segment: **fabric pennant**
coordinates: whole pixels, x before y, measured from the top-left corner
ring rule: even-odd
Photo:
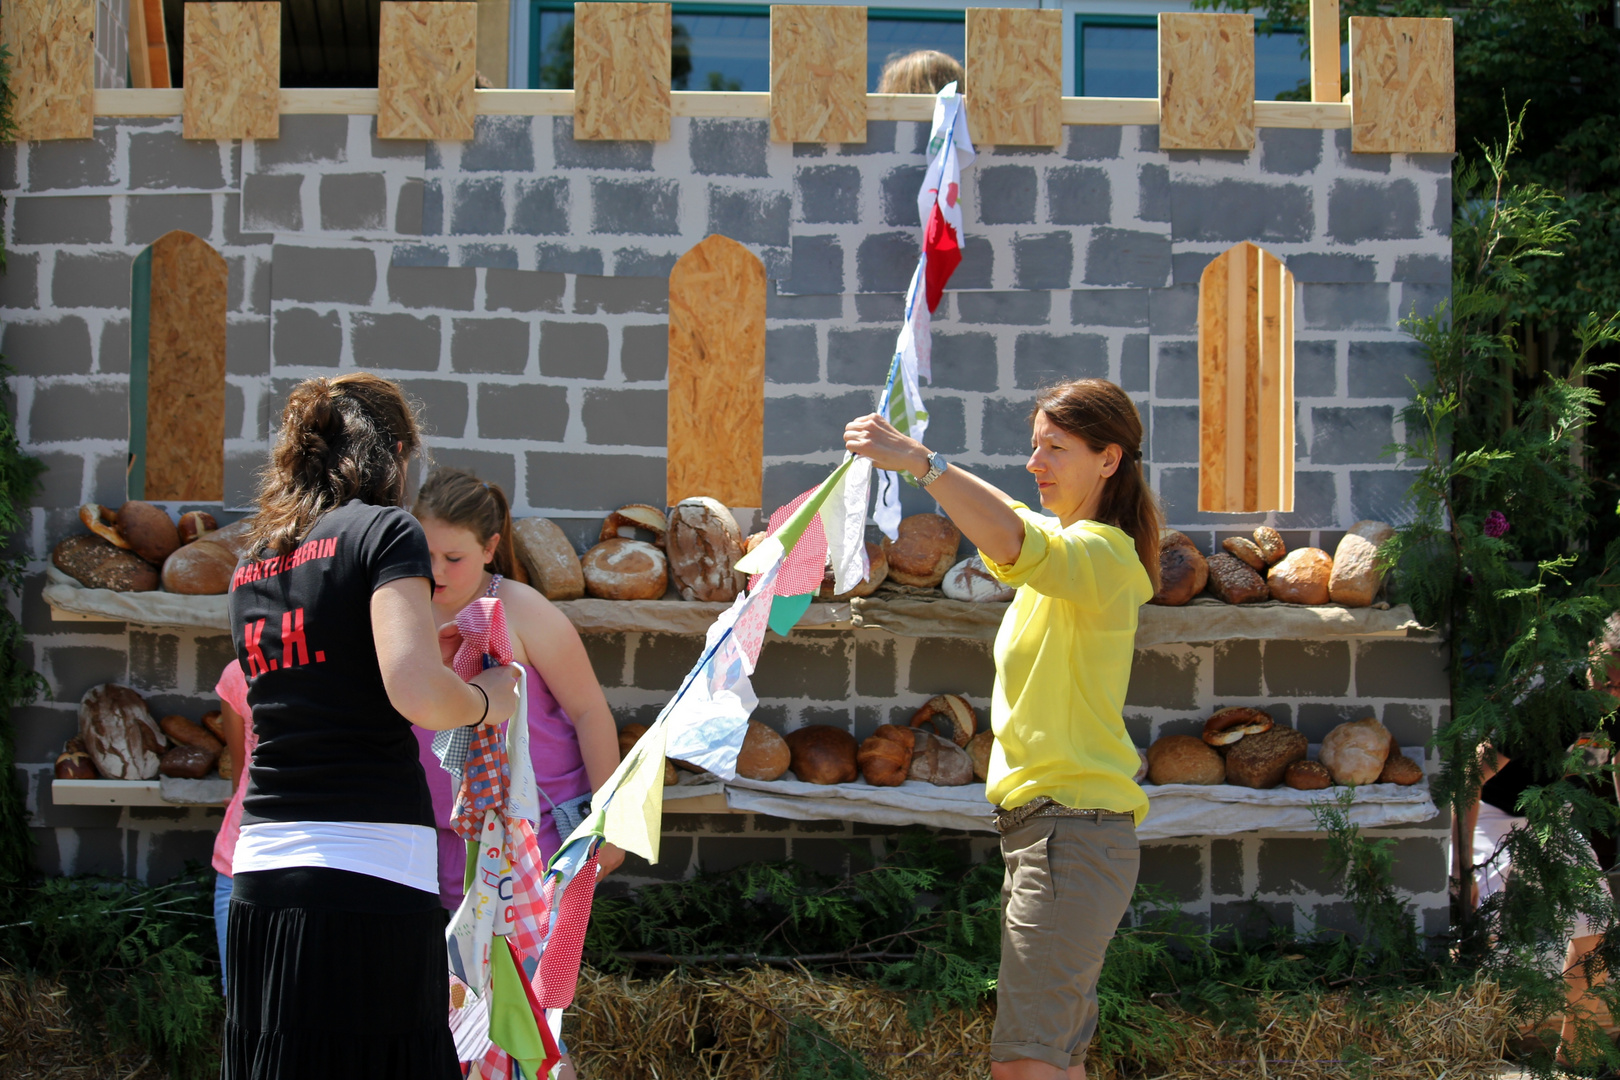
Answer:
[[[561,884],[560,893],[552,908],[556,913],[554,924],[541,957],[535,980],[535,988],[539,1003],[544,1009],[565,1008],[572,1004],[575,995],[583,948],[596,886],[599,852],[593,849],[583,867],[568,881]],[[555,876],[547,882],[559,880]]]
[[[521,1066],[525,1077],[545,1077],[549,1071],[542,1066],[548,1056],[546,1042],[549,1032],[542,1012],[538,1012],[530,1005],[531,997],[525,985],[520,957],[516,956],[510,942],[501,940],[493,952],[491,964],[489,1035],[492,1044],[507,1054]]]
[[[834,575],[834,590],[836,594],[848,593],[864,580],[870,571],[865,542],[865,530],[872,472],[871,459],[857,458],[829,495],[821,511],[828,543],[828,559]]]

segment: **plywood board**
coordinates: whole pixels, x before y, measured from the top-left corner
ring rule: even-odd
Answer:
[[[501,89],[509,87],[510,0],[476,0],[478,8],[477,49],[476,69],[483,86],[493,89]]]
[[[724,236],[710,235],[678,260],[670,275],[669,319],[667,500],[670,506],[689,496],[709,496],[733,508],[762,506],[766,276],[762,262],[742,245]]]
[[[966,49],[965,82],[970,130],[976,145],[1056,146],[1062,139],[1062,13],[1057,10],[969,8],[966,12]]]
[[[579,140],[618,140],[667,141],[670,137],[671,111],[671,7],[668,3],[576,3],[574,29],[574,137]]]
[[[1167,150],[1252,150],[1255,144],[1254,95],[1254,39],[1252,14],[1159,13],[1160,148]]]
[[[866,86],[867,44],[865,7],[847,6],[777,5],[771,6],[771,139],[786,142],[862,143],[866,142],[867,103]]]
[[[242,2],[186,3],[184,17],[183,135],[189,139],[271,139],[279,137],[280,54],[281,50],[280,3],[275,0],[246,0]]]
[[[382,0],[378,84],[378,134],[379,138],[466,140],[473,138],[477,13],[476,2],[435,2],[431,0]]]
[[[18,141],[87,138],[93,135],[95,55],[93,38],[95,19],[95,0],[6,0],[0,7],[0,39],[9,50],[11,69],[9,88],[14,96],[11,107]]]
[[[1310,0],[1309,13],[1309,38],[1312,96],[1312,102],[1339,103],[1342,99],[1340,17],[1339,0]]]
[[[1351,107],[1352,151],[1374,153],[1402,152],[1447,153],[1455,151],[1455,113],[1452,20],[1444,19],[1390,18],[1350,18]]]
[[[151,246],[146,367],[145,446],[142,496],[149,500],[216,501],[223,498],[223,442],[225,435],[225,348],[228,270],[225,260],[202,239],[177,230],[162,237]]]

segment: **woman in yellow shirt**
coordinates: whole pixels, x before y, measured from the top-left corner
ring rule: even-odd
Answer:
[[[1161,516],[1141,471],[1141,420],[1125,392],[1106,380],[1085,379],[1042,390],[1031,413],[1032,451],[1026,467],[1035,477],[1045,517],[897,431],[877,414],[857,419],[845,429],[845,446],[885,469],[911,471],[980,552],[991,574],[1018,590],[994,642],[996,677],[992,706],[993,743],[986,794],[995,805],[1004,861],[1002,950],[991,1052],[993,1080],[1085,1080],[1084,1055],[1097,1025],[1097,983],[1108,942],[1128,908],[1140,862],[1135,828],[1147,813],[1148,799],[1133,779],[1140,760],[1121,719],[1140,607],[1156,590]]]

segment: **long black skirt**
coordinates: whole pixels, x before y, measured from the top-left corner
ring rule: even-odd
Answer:
[[[457,1080],[462,1076],[448,1024],[448,965],[444,935],[447,917],[436,895],[365,875],[325,868],[296,868],[236,874],[227,930],[228,994],[221,1080]]]

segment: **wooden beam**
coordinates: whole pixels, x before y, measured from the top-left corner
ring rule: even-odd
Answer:
[[[151,88],[167,89],[173,87],[166,27],[166,19],[162,0],[130,0],[131,6],[141,5],[143,10],[143,25],[145,29],[147,65]]]
[[[10,51],[12,111],[18,141],[88,138],[93,136],[95,63],[94,40],[95,11],[94,0],[6,0],[0,7],[0,39]]]
[[[1309,38],[1312,96],[1312,102],[1339,103],[1342,99],[1340,17],[1339,0],[1310,0],[1309,13]]]
[[[129,4],[129,24],[127,34],[127,56],[131,89],[152,89],[144,10],[144,3],[139,0],[132,0]],[[97,115],[106,115],[98,91]]]
[[[1160,149],[1251,151],[1255,145],[1254,93],[1254,38],[1252,14],[1159,13]]]
[[[270,139],[279,137],[281,12],[278,0],[246,0],[242,2],[186,3],[184,17],[183,136],[189,140]]]
[[[970,8],[966,10],[966,90],[969,125],[974,141],[980,145],[1056,146],[1061,141],[1062,111],[1062,13],[1057,10]]]
[[[476,70],[490,88],[508,88],[511,83],[509,65],[510,0],[476,0],[478,10],[477,29]]]
[[[1352,151],[1373,153],[1406,152],[1446,153],[1455,152],[1455,124],[1453,30],[1451,19],[1385,18],[1354,17],[1350,21],[1351,71]]]
[[[867,107],[866,80],[867,50],[867,13],[865,7],[797,5],[771,6],[771,140],[785,142],[865,143],[866,139]]]
[[[476,2],[435,2],[431,0],[383,0],[381,11],[377,130],[379,138],[470,140],[474,133],[474,83],[476,63],[477,7]]]
[[[617,2],[613,3],[576,3],[574,27],[574,137],[578,140],[619,140],[666,141],[670,139],[672,19],[669,3]]]

